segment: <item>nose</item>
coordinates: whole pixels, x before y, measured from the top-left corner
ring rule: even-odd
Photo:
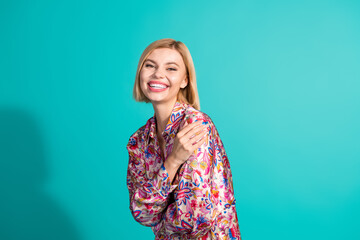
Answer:
[[[157,68],[154,73],[155,77],[158,78],[163,78],[165,75],[161,68]]]

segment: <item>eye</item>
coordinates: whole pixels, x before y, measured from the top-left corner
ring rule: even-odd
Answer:
[[[153,65],[149,64],[145,64],[145,67],[155,67]]]
[[[173,68],[167,68],[172,71],[177,71],[177,69]]]

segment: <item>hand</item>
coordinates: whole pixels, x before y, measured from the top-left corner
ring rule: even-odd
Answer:
[[[184,163],[194,152],[197,148],[201,146],[205,141],[208,130],[207,129],[208,125],[202,125],[200,120],[187,125],[180,130],[175,137],[174,142],[173,148],[170,159],[173,165],[177,167]]]

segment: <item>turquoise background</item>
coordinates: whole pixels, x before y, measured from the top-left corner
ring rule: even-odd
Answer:
[[[241,233],[243,240],[360,239],[360,2],[343,0],[273,1],[167,1],[18,1],[2,0],[0,4],[0,200],[0,239],[28,240],[71,239],[77,240],[122,239],[154,239],[151,229],[138,224],[130,215],[126,182],[128,155],[125,147],[130,136],[153,115],[152,104],[136,103],[131,97],[137,64],[142,52],[148,44],[158,39],[170,37],[184,42],[189,48],[195,63],[202,111],[212,118],[221,136],[231,164]]]

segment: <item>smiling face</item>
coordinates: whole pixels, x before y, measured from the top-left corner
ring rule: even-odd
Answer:
[[[185,65],[182,57],[177,50],[168,48],[158,48],[153,50],[144,62],[143,66],[140,72],[140,87],[145,96],[153,103],[157,103],[174,102],[180,89],[186,87],[188,82]]]

